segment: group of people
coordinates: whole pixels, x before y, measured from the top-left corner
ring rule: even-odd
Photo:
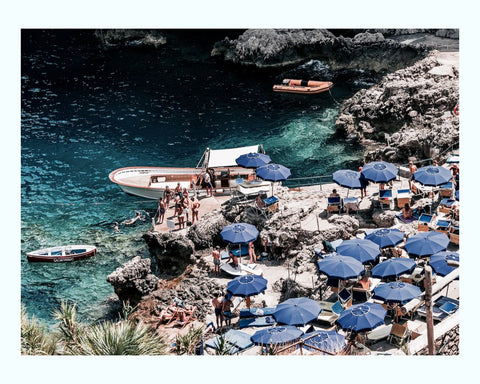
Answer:
[[[222,328],[224,321],[226,326],[230,326],[232,317],[233,317],[232,312],[232,299],[231,295],[227,292],[228,293],[223,294],[219,291],[213,296],[212,303],[215,312],[217,328]]]
[[[214,267],[214,274],[218,276],[220,275],[221,255],[220,250],[220,246],[216,246],[212,252],[212,255]],[[229,257],[226,262],[231,264],[234,269],[238,269],[239,263],[238,257],[234,251],[230,249],[228,252]],[[255,249],[254,242],[252,241],[248,244],[249,258],[249,264],[256,264],[257,257],[255,253]]]
[[[163,224],[165,214],[168,209],[174,208],[174,213],[173,217],[177,217],[179,226],[180,229],[185,228],[185,224],[189,221],[191,213],[191,223],[194,224],[195,220],[199,221],[199,213],[200,203],[194,195],[190,197],[187,189],[181,187],[179,182],[173,192],[167,185],[164,191],[163,197],[159,198],[155,224]],[[172,196],[174,204],[170,208],[170,203],[172,200]]]

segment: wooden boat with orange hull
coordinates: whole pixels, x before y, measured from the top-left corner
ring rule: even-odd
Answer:
[[[26,254],[28,262],[68,262],[80,260],[94,256],[96,254],[97,248],[91,245],[69,245],[65,246],[60,246],[42,249],[30,252]]]
[[[307,80],[284,79],[281,85],[274,85],[272,89],[276,92],[298,93],[301,94],[316,94],[324,92],[330,90],[333,86],[333,82],[327,82]]]

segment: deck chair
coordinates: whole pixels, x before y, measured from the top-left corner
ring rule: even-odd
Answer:
[[[411,194],[410,189],[401,189],[397,190],[397,207],[399,208],[403,208],[407,202],[410,205],[411,200],[410,199]]]
[[[351,306],[352,304],[352,296],[350,292],[345,288],[343,288],[338,294],[338,299],[342,305],[343,308],[346,308]]]
[[[240,318],[247,318],[252,317],[267,316],[272,315],[275,310],[275,307],[265,307],[263,308],[247,308],[241,309],[239,314]]]
[[[260,317],[246,318],[240,318],[238,323],[240,329],[248,327],[256,327],[273,326],[276,322],[275,318],[272,316],[258,316]]]
[[[391,203],[393,199],[393,195],[392,190],[386,189],[384,190],[380,190],[379,193],[379,199],[380,205],[382,209],[386,206],[389,208],[391,207]]]
[[[354,287],[352,290],[352,297],[354,302],[362,303],[365,302],[369,300],[371,295],[371,292],[365,289],[357,287]]]
[[[427,214],[423,214],[419,217],[418,222],[418,231],[429,231],[431,226],[433,223],[435,217],[434,216],[434,215]]]
[[[332,324],[336,321],[343,310],[343,308],[341,302],[337,300],[337,301],[333,303],[324,301],[319,302],[320,305],[322,309],[317,319],[320,321],[328,322],[328,323]]]
[[[442,197],[446,197],[448,198],[452,197],[453,193],[453,184],[452,182],[448,182],[440,187],[440,194]]]
[[[340,212],[341,204],[341,198],[340,196],[336,196],[334,197],[328,197],[327,200],[327,214],[333,212]]]
[[[352,210],[356,213],[358,213],[358,198],[354,197],[349,197],[351,198],[344,198],[343,201],[343,207],[346,213],[349,214],[350,212],[350,210]]]
[[[403,345],[407,340],[408,334],[408,330],[406,326],[398,323],[394,323],[392,327],[389,335],[387,340],[391,343],[396,345],[399,347],[403,346]]]

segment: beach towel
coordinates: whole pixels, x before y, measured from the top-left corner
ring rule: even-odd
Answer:
[[[240,311],[240,318],[256,317],[261,316],[267,316],[272,315],[275,310],[275,307],[266,307],[264,308],[245,308],[241,310]]]
[[[410,223],[414,221],[418,220],[418,218],[414,216],[413,217],[409,219],[406,219],[402,216],[404,215],[400,213],[395,216],[401,221],[405,223]]]

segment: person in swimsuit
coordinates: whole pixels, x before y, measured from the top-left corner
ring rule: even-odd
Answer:
[[[213,186],[211,181],[211,177],[208,171],[206,172],[205,173],[203,178],[204,180],[207,194],[207,198],[209,196],[213,197]]]
[[[156,224],[162,224],[164,219],[165,211],[165,207],[166,205],[163,199],[164,198],[160,198],[158,203],[157,218]]]
[[[176,196],[180,196],[181,198],[182,193],[181,193],[182,191],[180,183],[178,182],[176,187],[175,188],[175,194]]]
[[[231,307],[233,304],[230,298],[229,299],[230,294],[226,293],[223,301],[222,306],[223,318],[224,316],[226,326],[230,326],[231,324],[231,320],[233,316],[231,311]]]
[[[190,207],[190,203],[188,198],[184,196],[181,200],[182,211],[184,216],[186,217],[186,221],[188,222],[189,218]]]
[[[193,196],[191,198],[192,217],[192,226],[195,222],[195,218],[198,222],[199,218],[199,210],[200,204],[197,199]]]
[[[136,211],[136,215],[135,217],[128,220],[123,223],[126,225],[130,225],[134,224],[137,220],[141,218],[141,213],[138,211]]]
[[[410,172],[409,183],[409,188],[411,191],[412,187],[411,183],[413,179],[413,175],[417,170],[417,166],[412,162],[414,161],[409,161],[409,168]]]
[[[181,210],[177,217],[178,217],[179,229],[181,229],[185,227],[185,216],[183,212],[183,210]]]
[[[223,324],[223,314],[222,310],[223,304],[223,299],[224,299],[221,293],[222,292],[217,292],[217,293],[212,300],[212,304],[214,308],[216,319],[217,328],[221,328]]]
[[[164,196],[163,196],[165,200],[166,208],[167,209],[171,208],[170,207],[170,203],[172,195],[172,191],[170,189],[168,185],[167,185],[164,191]]]
[[[232,265],[236,270],[238,267],[238,257],[235,255],[234,255],[232,251],[229,251],[229,259],[227,260],[227,264],[231,259],[232,261]]]
[[[252,240],[249,244],[249,253],[250,263],[256,263],[256,258],[254,244]]]
[[[216,275],[220,275],[220,246],[216,246],[215,250],[212,253],[213,260],[214,266],[214,272]]]
[[[174,217],[180,214],[183,210],[183,208],[181,204],[180,197],[179,195],[176,195],[174,199]]]

